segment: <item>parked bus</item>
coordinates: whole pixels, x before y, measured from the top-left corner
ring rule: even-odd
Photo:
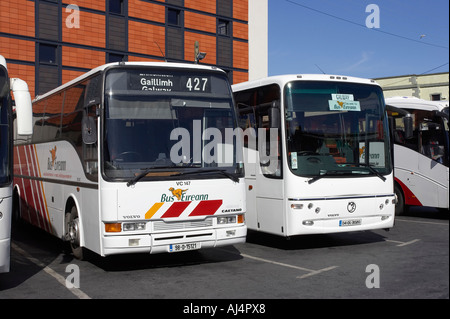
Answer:
[[[31,134],[32,127],[31,116],[31,99],[26,82],[16,78],[9,78],[7,68],[6,59],[0,55],[0,165],[1,163],[0,172],[0,273],[9,272],[10,266],[10,251],[11,231],[12,209],[12,195],[13,181],[12,177],[13,159],[13,117],[16,117],[18,129],[17,133],[21,135]],[[13,109],[11,91],[13,92],[15,103],[15,112]]]
[[[408,206],[426,206],[449,210],[449,147],[448,102],[427,101],[413,97],[395,97],[386,99],[389,115],[393,120],[394,149],[395,177],[395,192],[398,198],[396,213],[401,214],[407,211]],[[408,134],[405,133],[404,117],[409,117],[412,121],[412,132]]]
[[[285,75],[266,78],[233,86],[235,101],[240,118],[240,125],[244,132],[245,175],[247,200],[246,222],[247,228],[287,237],[305,234],[330,233],[392,228],[394,223],[395,197],[393,189],[393,169],[389,131],[382,89],[374,81],[350,77],[323,75]],[[269,140],[270,146],[265,146]]]
[[[243,164],[236,161],[235,153],[239,138],[225,142],[218,137],[226,130],[233,130],[237,125],[230,84],[224,71],[211,67],[179,64],[138,62],[108,64],[94,69],[82,76],[33,100],[34,134],[30,140],[15,146],[15,195],[20,199],[20,217],[69,243],[74,256],[81,259],[85,248],[102,256],[129,253],[151,253],[176,252],[241,243],[245,241],[247,229],[244,218],[245,201]],[[217,159],[228,151],[228,161]]]

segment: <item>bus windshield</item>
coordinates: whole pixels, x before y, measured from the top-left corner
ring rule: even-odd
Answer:
[[[288,161],[289,168],[295,175],[316,178],[332,176],[359,176],[376,175],[383,179],[383,175],[389,174],[391,170],[389,136],[387,121],[381,88],[371,85],[348,83],[295,81],[287,84],[285,88],[286,130]]]
[[[236,139],[226,140],[226,130],[235,130],[236,122],[232,101],[231,90],[226,76],[216,73],[194,71],[194,73],[179,70],[127,69],[111,69],[107,74],[105,94],[104,161],[104,173],[110,179],[131,179],[143,173],[145,178],[165,179],[183,174],[190,177],[209,175],[209,173],[219,173],[220,178],[227,175],[239,173],[239,169],[236,165]]]

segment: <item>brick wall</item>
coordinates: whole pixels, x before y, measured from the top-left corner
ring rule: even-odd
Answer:
[[[199,63],[210,65],[217,65],[228,72],[234,83],[248,80],[248,0],[127,0],[124,11],[118,14],[107,12],[109,0],[72,0],[68,2],[55,2],[36,0],[0,0],[0,53],[7,59],[9,71],[12,77],[20,77],[28,82],[32,95],[46,93],[38,91],[65,83],[97,66],[123,58],[126,61],[164,61],[163,55],[171,61],[194,63],[194,43],[199,40],[200,52],[207,52],[207,57]],[[80,28],[68,28],[65,21],[74,11],[66,11],[67,3],[79,6]],[[170,25],[166,19],[168,8],[180,11],[180,25]],[[42,61],[44,53],[39,53],[44,46],[54,47],[56,57],[55,61]],[[225,20],[229,23],[229,34],[219,34],[218,23]],[[41,21],[38,15],[47,16],[47,9],[51,9],[52,20]],[[123,43],[118,43],[114,37],[118,32],[116,38],[123,39]],[[51,79],[45,80],[45,74],[51,75]]]

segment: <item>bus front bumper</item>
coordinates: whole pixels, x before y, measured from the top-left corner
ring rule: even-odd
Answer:
[[[151,254],[179,252],[184,251],[227,246],[246,242],[247,228],[244,224],[240,226],[214,229],[205,229],[193,231],[173,232],[169,232],[153,234],[138,234],[107,236],[103,236],[103,245],[102,256],[132,253],[147,253]]]

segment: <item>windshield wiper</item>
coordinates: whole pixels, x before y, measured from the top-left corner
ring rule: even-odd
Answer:
[[[171,169],[176,167],[176,165],[171,165],[167,166],[156,166],[150,167],[143,169],[143,172],[137,175],[127,183],[127,187],[133,186],[134,185],[140,180],[150,173],[156,169]]]
[[[354,165],[366,167],[375,175],[379,177],[383,182],[386,181],[386,178],[382,175],[375,169],[374,170],[374,166],[369,164],[363,163],[345,163],[341,165]]]
[[[174,176],[179,176],[195,174],[212,173],[218,173],[222,174],[230,179],[234,182],[238,183],[239,182],[239,178],[233,174],[229,173],[225,170],[221,169],[198,169],[200,170],[196,170],[187,172],[180,172],[182,173],[171,175]]]
[[[331,170],[330,171],[326,170],[320,170],[320,175],[316,176],[312,178],[308,181],[308,184],[311,184],[319,180],[324,177],[329,176],[337,176],[344,175],[348,172],[343,171]]]

